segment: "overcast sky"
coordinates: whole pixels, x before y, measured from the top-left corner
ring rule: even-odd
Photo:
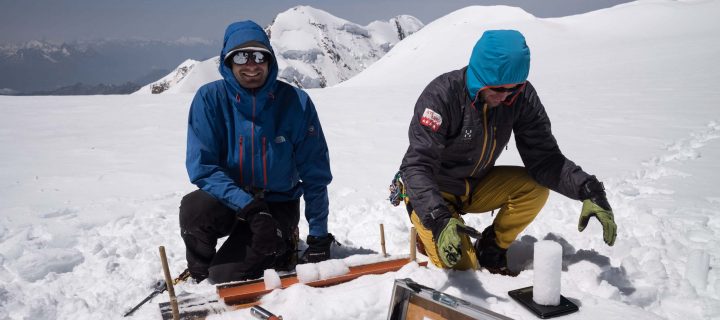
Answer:
[[[253,20],[264,26],[268,25],[277,14],[297,5],[307,5],[324,10],[338,17],[363,25],[375,20],[387,20],[399,14],[413,15],[426,24],[455,10],[473,5],[494,5],[501,4],[520,7],[538,17],[559,17],[592,11],[630,1],[624,0],[519,0],[503,1],[481,0],[470,1],[464,0],[310,0],[301,2],[284,0],[249,1],[245,0],[214,0],[210,1],[172,0],[0,0],[0,43],[15,43],[33,40],[45,40],[56,42],[79,40],[118,38],[138,38],[162,40],[173,40],[183,37],[197,37],[213,40],[220,40],[225,27],[231,22],[248,19]]]

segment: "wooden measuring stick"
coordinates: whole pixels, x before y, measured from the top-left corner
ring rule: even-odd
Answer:
[[[384,224],[380,224],[380,228],[381,244],[382,253],[383,257],[387,257],[385,242],[384,228]]]
[[[167,288],[170,298],[170,303],[172,308],[173,318],[174,320],[178,320],[180,319],[178,306],[171,275],[170,274],[167,260],[164,246],[160,246],[159,248],[161,260]]]
[[[411,227],[410,232],[410,259],[412,261],[416,261],[416,240],[417,240],[415,227]]]

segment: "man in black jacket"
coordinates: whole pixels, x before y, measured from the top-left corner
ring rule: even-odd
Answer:
[[[439,76],[427,86],[417,101],[409,130],[410,145],[403,159],[400,172],[406,195],[405,202],[425,252],[433,263],[440,267],[458,269],[485,268],[494,274],[517,275],[507,268],[506,250],[522,230],[532,222],[547,200],[549,189],[584,202],[578,227],[581,232],[593,215],[602,223],[605,243],[612,246],[616,236],[616,225],[601,182],[568,159],[562,154],[550,129],[550,122],[534,88],[528,81],[530,54],[522,34],[514,30],[491,30],[484,33],[474,48],[468,66]],[[482,237],[472,244],[466,233],[470,233],[459,214],[485,212],[500,209],[493,223],[482,232]],[[514,131],[517,146],[525,167],[509,166],[495,166],[495,162]]]

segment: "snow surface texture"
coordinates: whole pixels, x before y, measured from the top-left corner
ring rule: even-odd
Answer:
[[[562,319],[718,319],[720,315],[720,194],[717,187],[720,169],[720,40],[720,1],[677,1],[657,0],[635,2],[586,14],[554,19],[537,19],[519,9],[501,6],[465,8],[432,22],[417,33],[397,44],[390,52],[359,75],[335,87],[310,90],[329,142],[334,180],[330,187],[329,229],[344,246],[333,248],[333,256],[349,266],[381,260],[378,225],[384,223],[387,252],[394,258],[408,254],[409,223],[405,209],[387,204],[387,188],[407,147],[407,128],[415,101],[427,82],[441,73],[464,65],[477,38],[488,28],[516,28],[526,35],[532,54],[531,81],[535,85],[553,123],[553,131],[564,153],[604,182],[619,226],[615,247],[604,245],[600,224],[593,220],[582,234],[576,230],[581,203],[553,193],[541,213],[509,249],[510,265],[524,271],[516,278],[493,275],[485,271],[449,271],[409,264],[397,272],[364,277],[335,287],[313,288],[300,284],[272,292],[262,300],[263,307],[288,319],[385,319],[394,279],[404,277],[516,319],[537,319],[507,296],[507,291],[533,285],[533,243],[550,239],[563,245],[562,294],[580,306],[580,311]],[[164,244],[174,276],[185,268],[184,247],[179,235],[177,209],[183,195],[195,189],[187,180],[184,164],[187,111],[193,94],[54,97],[0,97],[0,319],[116,319],[151,292],[151,286],[162,276],[157,247]],[[216,295],[213,285],[184,283],[176,287],[176,293]],[[137,311],[134,319],[159,319],[157,303],[168,299],[164,294]],[[481,230],[492,221],[491,214],[466,215],[468,224]],[[498,163],[521,164],[512,143]],[[251,318],[248,310],[237,310],[214,319]],[[307,223],[300,224],[301,239],[307,235]]]
[[[321,88],[334,85],[352,77],[379,59],[397,43],[422,28],[423,24],[413,16],[401,15],[386,21],[375,21],[364,27],[334,16],[324,11],[307,6],[297,6],[279,14],[266,30],[270,37],[278,62],[280,79],[303,88]],[[194,93],[202,84],[222,78],[217,70],[220,57],[217,56],[202,62],[188,60],[165,77],[138,90],[137,93]]]
[[[534,272],[533,291],[533,300],[536,304],[557,306],[560,302],[561,286],[562,250],[562,246],[556,242],[551,240],[537,241],[534,246],[533,267]]]

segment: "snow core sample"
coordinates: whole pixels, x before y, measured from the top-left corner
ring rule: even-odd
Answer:
[[[318,270],[314,263],[308,263],[304,264],[297,264],[296,269],[297,278],[300,283],[306,283],[319,280],[320,279],[320,275]]]
[[[281,280],[277,272],[273,269],[265,269],[264,272],[263,278],[265,286],[265,289],[270,290],[278,288],[281,288]]]
[[[534,260],[533,264],[534,272],[533,301],[539,305],[557,306],[560,302],[562,258],[562,249],[561,245],[553,241],[547,240],[536,242],[534,248]]]

